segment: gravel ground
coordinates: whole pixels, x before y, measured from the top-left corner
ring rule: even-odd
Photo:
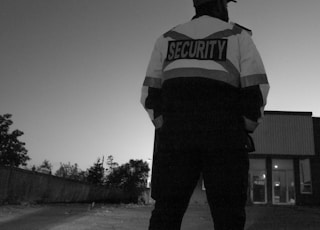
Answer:
[[[153,206],[119,205],[98,204],[92,209],[89,204],[59,204],[61,205],[29,206],[31,205],[19,206],[0,206],[0,230],[10,229],[33,230],[95,230],[140,230],[147,229],[150,216]],[[247,209],[247,217],[246,230],[320,230],[320,207],[274,206],[249,206]],[[214,229],[208,206],[192,205],[188,209],[183,221],[182,230],[198,230]]]

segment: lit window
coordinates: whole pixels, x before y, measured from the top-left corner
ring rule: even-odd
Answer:
[[[306,160],[300,160],[300,189],[301,193],[311,194],[312,192],[312,184],[311,175],[310,164],[310,160],[308,159],[304,159]]]

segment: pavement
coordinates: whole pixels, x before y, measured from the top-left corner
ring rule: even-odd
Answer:
[[[58,204],[54,205],[40,205],[32,206],[28,205],[22,206],[0,206],[0,230],[7,230],[83,230],[140,230],[147,229],[151,212],[153,208],[152,206],[124,205],[96,204],[93,208],[91,204]],[[247,217],[246,230],[320,230],[320,207],[279,206],[247,206]],[[210,214],[209,208],[204,205],[191,205],[188,209],[183,220],[181,230],[198,230],[214,229]]]

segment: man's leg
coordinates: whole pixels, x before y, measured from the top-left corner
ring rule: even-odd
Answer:
[[[243,230],[245,225],[246,217],[245,207],[247,198],[248,176],[249,165],[247,152],[242,151],[237,151],[230,153],[231,152],[217,153],[217,157],[207,157],[212,160],[205,162],[204,179],[208,201],[210,206],[212,217],[214,222],[215,230]],[[211,161],[211,167],[207,163]]]
[[[179,230],[185,212],[188,206],[190,198],[198,181],[200,173],[200,158],[194,153],[190,142],[184,143],[180,138],[167,138],[169,139],[162,138],[156,146],[153,160],[152,183],[152,196],[156,202],[150,221],[149,230]]]
[[[188,206],[190,198],[190,196],[186,196],[184,197],[176,197],[157,199],[156,201],[154,210],[152,212],[152,217],[151,215],[149,230],[179,230],[181,226],[182,220]]]
[[[188,206],[189,202],[199,178],[199,174],[197,171],[193,171],[193,176],[188,173],[183,174],[179,174],[180,179],[176,180],[177,175],[172,174],[171,177],[167,177],[167,184],[164,184],[162,190],[157,192],[157,196],[154,197],[155,201],[155,206],[151,216],[149,230],[179,230],[181,226],[182,220]],[[192,167],[189,167],[189,170],[192,170]],[[188,165],[184,166],[188,169]],[[176,185],[171,185],[176,182]]]

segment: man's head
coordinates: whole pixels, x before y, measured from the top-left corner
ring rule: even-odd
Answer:
[[[236,0],[193,0],[194,5],[196,12],[196,17],[203,15],[208,15],[219,18],[222,20],[227,21],[229,20],[228,14],[227,5],[230,1],[236,2]]]

